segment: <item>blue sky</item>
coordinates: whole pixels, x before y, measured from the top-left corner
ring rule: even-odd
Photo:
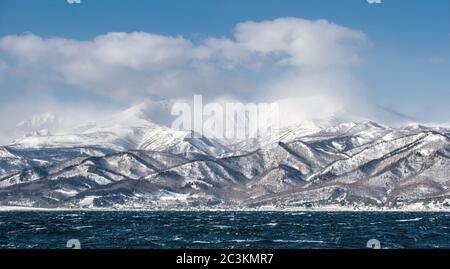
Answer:
[[[450,107],[447,103],[450,99],[450,0],[385,0],[380,4],[370,4],[365,0],[316,0],[312,1],[290,0],[277,1],[267,0],[200,0],[178,1],[172,0],[156,1],[82,0],[82,4],[68,4],[66,0],[0,0],[0,38],[12,35],[21,35],[29,32],[41,38],[59,37],[79,41],[88,41],[110,32],[145,32],[165,36],[180,36],[194,43],[205,39],[226,37],[232,39],[236,24],[247,21],[270,21],[279,18],[292,17],[310,20],[324,19],[338,25],[362,32],[367,36],[368,44],[359,54],[361,62],[351,69],[352,76],[362,84],[370,100],[376,103],[425,121],[440,121],[450,122]],[[8,100],[20,101],[23,95],[21,87],[37,84],[44,89],[39,94],[50,92],[53,99],[74,103],[83,102],[124,103],[81,85],[75,85],[58,81],[51,84],[41,82],[41,78],[34,81],[32,76],[25,79],[11,76],[0,76],[0,104]],[[0,59],[10,57],[0,52]],[[33,93],[27,97],[33,99]],[[52,88],[65,89],[56,91]]]

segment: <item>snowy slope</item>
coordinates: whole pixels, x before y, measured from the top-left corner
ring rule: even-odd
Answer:
[[[69,207],[76,208],[85,207],[158,209],[191,208],[300,208],[341,207],[358,209],[371,208],[385,208],[445,209],[450,207],[450,131],[444,127],[430,127],[415,125],[393,128],[370,121],[348,122],[306,122],[283,128],[277,133],[264,137],[240,141],[217,141],[206,137],[192,138],[188,132],[178,131],[151,122],[152,111],[144,105],[139,105],[106,119],[75,128],[69,132],[57,134],[37,134],[21,139],[10,145],[0,148],[0,206],[27,206],[48,208]]]
[[[191,138],[191,132],[179,131],[155,124],[150,120],[152,116],[146,104],[142,104],[133,107],[103,120],[80,126],[66,133],[48,134],[37,134],[23,138],[14,142],[10,147],[18,149],[64,148],[94,147],[106,149],[118,152],[120,151],[137,149],[159,151],[169,151],[175,153],[204,153],[215,155],[224,153],[227,149],[218,142],[204,138]]]

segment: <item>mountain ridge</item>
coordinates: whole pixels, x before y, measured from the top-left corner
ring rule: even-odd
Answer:
[[[21,139],[10,145],[0,147],[0,207],[23,206],[33,208],[82,208],[166,210],[187,209],[259,209],[270,208],[274,210],[335,208],[360,209],[450,209],[450,129],[415,125],[394,128],[371,121],[359,122],[343,122],[320,126],[309,123],[283,127],[278,134],[255,139],[243,140],[236,144],[229,144],[225,141],[201,136],[191,136],[190,132],[173,130],[149,121],[145,107],[135,107],[101,122],[89,124],[73,129],[73,133],[36,135]]]

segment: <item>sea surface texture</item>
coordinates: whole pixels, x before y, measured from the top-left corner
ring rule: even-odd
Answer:
[[[175,248],[218,248],[222,249],[235,248],[289,248],[298,249],[321,248],[366,248],[368,241],[379,242],[380,248],[450,248],[450,213],[390,212],[375,213],[363,212],[214,212],[112,212],[91,212],[87,211],[55,212],[33,211],[35,212],[0,212],[0,248],[67,248],[67,241],[75,239],[80,248],[142,248],[146,249]]]

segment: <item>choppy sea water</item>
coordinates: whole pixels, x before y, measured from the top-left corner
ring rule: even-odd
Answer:
[[[66,248],[67,240],[76,239],[80,242],[81,248],[207,248],[288,248],[292,249],[319,248],[366,248],[368,240],[375,239],[379,241],[382,248],[450,248],[450,213],[388,212],[379,213],[373,212],[199,212],[90,212],[86,211],[76,212],[36,212],[0,212],[0,248]]]

